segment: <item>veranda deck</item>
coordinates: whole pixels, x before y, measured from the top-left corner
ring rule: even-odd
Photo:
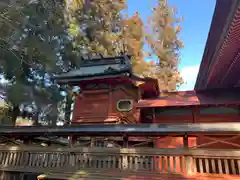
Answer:
[[[39,175],[45,173],[47,178],[69,178],[77,174],[80,170],[86,171],[87,175],[80,175],[79,179],[110,179],[152,179],[222,179],[220,180],[240,179],[240,146],[238,142],[230,142],[230,140],[239,138],[240,134],[239,126],[235,127],[236,123],[227,123],[223,124],[171,125],[144,125],[140,126],[136,125],[92,126],[88,126],[61,128],[54,127],[50,128],[45,127],[41,128],[34,127],[0,128],[0,171],[3,172],[2,179],[7,179],[9,175],[15,174],[18,180],[23,180],[26,173],[31,173]],[[128,143],[128,137],[144,136],[147,131],[146,141],[154,141],[159,138],[172,137],[182,137],[184,147],[179,148],[165,149],[146,147],[141,147],[142,143],[132,146]],[[110,147],[94,147],[93,141],[99,135],[103,136],[103,140],[109,141],[108,137],[120,137],[124,143],[121,145]],[[191,147],[188,146],[188,137],[195,136],[206,136],[211,142]],[[235,149],[207,149],[205,145],[219,143],[228,144],[234,145]],[[70,136],[69,141],[64,143],[58,143],[58,141],[52,141],[54,136]],[[79,141],[78,137],[90,137],[87,147],[81,147],[85,145]],[[40,143],[48,138],[48,143],[44,145]]]
[[[95,147],[89,148],[84,147],[80,148],[52,148],[36,147],[32,148],[28,147],[21,147],[11,146],[13,147],[0,148],[0,171],[8,172],[29,173],[36,173],[41,174],[46,173],[46,177],[67,179],[75,177],[79,179],[91,179],[96,177],[103,178],[123,178],[121,179],[147,178],[156,179],[161,178],[165,179],[170,177],[174,179],[184,178],[186,179],[199,177],[221,179],[227,177],[234,179],[240,179],[240,150],[228,150],[194,149],[190,150],[182,149],[166,149],[144,148],[133,148],[129,149],[125,148],[99,148]],[[87,172],[84,174],[78,173],[81,172]]]

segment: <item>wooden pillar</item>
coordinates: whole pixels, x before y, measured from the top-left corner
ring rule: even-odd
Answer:
[[[192,175],[193,173],[193,169],[196,169],[192,166],[196,166],[195,165],[193,162],[193,157],[192,157],[188,155],[183,156],[185,157],[185,165],[186,171],[185,171],[187,175]],[[186,134],[183,138],[183,141],[184,149],[187,150],[189,149],[189,138]]]
[[[200,121],[199,116],[199,108],[193,108],[192,111],[192,122],[195,123],[199,123],[199,119]]]
[[[69,136],[68,139],[68,147],[72,148],[71,147],[73,146],[72,137],[73,136]]]
[[[128,136],[123,136],[123,148],[128,148]]]
[[[123,157],[122,162],[122,169],[128,169],[128,162],[127,155],[123,155],[122,159]],[[128,136],[124,135],[123,138],[123,148],[128,148]]]
[[[71,147],[69,148],[73,147],[76,142],[76,139],[78,139],[74,136],[69,136],[68,139],[68,147]]]
[[[186,134],[183,138],[183,145],[185,149],[188,149],[189,147],[188,136]]]
[[[24,153],[23,151],[22,157],[20,159],[20,164],[23,166],[27,166],[29,162],[30,156],[30,152],[25,151]],[[32,139],[29,139],[29,137],[24,137],[23,142],[24,145],[30,146],[32,142]]]
[[[94,147],[95,145],[95,137],[91,137],[90,147]]]
[[[113,93],[113,89],[111,83],[109,86],[109,102],[108,107],[109,105],[108,110],[108,114],[111,114],[112,112],[112,105]]]
[[[153,123],[158,123],[156,122],[156,118],[155,111],[156,113],[156,108],[152,108],[152,114],[153,112],[152,117]]]

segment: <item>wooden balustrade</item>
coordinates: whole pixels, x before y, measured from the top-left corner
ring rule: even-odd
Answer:
[[[27,171],[31,172],[42,173],[47,171],[57,169],[72,169],[70,170],[79,169],[118,169],[132,171],[145,171],[184,174],[208,173],[217,174],[231,174],[240,175],[240,151],[236,150],[226,150],[228,151],[221,150],[199,149],[165,149],[143,148],[134,148],[130,149],[122,148],[98,148],[94,147],[88,148],[63,148],[23,147],[11,146],[13,147],[0,148],[0,171],[25,172]]]

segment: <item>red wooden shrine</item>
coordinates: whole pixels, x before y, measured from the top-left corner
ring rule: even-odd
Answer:
[[[142,78],[134,75],[131,70],[130,60],[131,56],[120,56],[118,57],[95,58],[90,60],[84,60],[79,70],[72,71],[58,76],[56,78],[59,84],[66,83],[72,86],[79,86],[81,90],[80,95],[76,98],[72,121],[72,124],[100,124],[105,124],[114,123],[118,124],[133,123],[140,123],[146,119],[140,117],[140,111],[137,107],[138,101],[141,99],[158,97],[159,91],[157,80],[149,78]]]
[[[75,70],[55,77],[59,84],[68,84],[72,86],[80,86],[81,91],[80,95],[76,98],[72,120],[72,124],[107,124],[112,123],[114,124],[145,123],[172,124],[177,123],[189,123],[236,122],[240,121],[239,110],[240,97],[239,88],[223,89],[211,89],[181,92],[159,93],[157,80],[149,78],[141,78],[134,75],[131,70],[130,60],[131,56],[120,56],[116,57],[95,58],[91,60],[84,60],[79,70]],[[182,138],[169,137],[160,139],[155,141],[155,147],[164,148],[175,148],[183,145]],[[204,138],[189,138],[189,146],[195,146],[199,144],[206,143]],[[221,148],[221,143],[208,146],[213,147]],[[136,138],[131,141],[144,141],[144,138]],[[230,144],[228,148],[234,148]]]
[[[203,123],[240,122],[240,116],[239,106],[240,102],[239,79],[238,71],[240,64],[239,51],[240,47],[239,38],[240,26],[238,26],[240,9],[239,6],[240,1],[235,1],[217,0],[212,22],[206,46],[195,87],[194,91],[159,93],[160,91],[156,79],[146,78],[142,78],[135,75],[131,72],[130,56],[126,56],[97,58],[90,60],[85,60],[79,69],[57,76],[56,79],[59,84],[79,85],[81,89],[81,93],[76,99],[73,116],[72,124],[84,124],[127,123],[158,123],[163,124],[186,123]],[[170,137],[160,139],[155,141],[155,146],[161,148],[168,147],[173,148],[183,146],[181,138]],[[236,148],[236,144],[240,139],[229,140],[229,145],[218,143],[208,145],[203,147],[220,148]],[[204,138],[199,137],[190,139],[189,146],[195,146],[209,142]]]

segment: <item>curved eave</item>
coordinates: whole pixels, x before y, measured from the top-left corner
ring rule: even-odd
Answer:
[[[69,86],[73,85],[76,86],[74,85],[79,85],[80,83],[89,82],[103,82],[107,80],[118,80],[123,78],[130,77],[123,74],[118,74],[114,75],[109,75],[97,76],[87,77],[83,77],[77,78],[79,77],[74,78],[64,79],[59,79],[55,81],[60,85],[71,85]]]
[[[238,86],[239,75],[240,61],[240,7],[240,1],[238,1],[237,9],[236,11],[227,35],[222,45],[216,58],[216,62],[212,65],[211,70],[207,78],[206,88],[211,88],[229,88]]]
[[[217,57],[219,54],[220,49],[228,34],[232,22],[238,7],[239,1],[237,0],[217,0],[211,25],[203,56],[198,75],[197,80],[195,86],[195,90],[201,90],[206,88],[209,75],[213,69],[213,65],[216,63]]]

